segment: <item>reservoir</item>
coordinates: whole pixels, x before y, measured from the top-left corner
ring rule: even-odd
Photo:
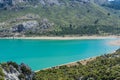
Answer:
[[[109,45],[108,42],[112,41],[117,39],[96,39],[72,40],[41,40],[19,39],[0,39],[0,62],[3,62],[12,61],[16,62],[20,64],[20,63],[24,63],[31,67],[33,71],[34,70],[38,70],[46,68],[55,66],[72,62],[79,60],[82,60],[88,58],[102,55],[110,53],[114,51],[120,47],[118,46]]]

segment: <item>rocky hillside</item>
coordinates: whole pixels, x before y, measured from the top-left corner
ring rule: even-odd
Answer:
[[[111,11],[106,9],[106,8],[99,6],[105,3],[109,2],[105,0],[4,0],[0,0],[0,7],[1,5],[0,14],[0,37],[4,37],[23,36],[42,36],[40,35],[49,36],[56,36],[75,35],[119,35],[120,33],[120,19],[119,14],[115,14]]]
[[[107,0],[94,0],[94,2],[100,5],[109,3],[109,1]]]
[[[33,80],[34,72],[32,72],[30,68],[26,65],[22,63],[22,64],[19,65],[14,62],[8,62],[6,63],[2,63],[0,67],[0,80]]]
[[[43,5],[53,5],[53,4],[57,5],[61,5],[65,2],[68,1],[73,2],[94,2],[100,4],[108,3],[110,1],[106,0],[65,0],[67,1],[62,0],[0,0],[1,5],[5,6],[8,5],[13,6],[20,3],[35,3],[39,4],[39,3]]]
[[[63,0],[0,0],[1,6],[1,7],[10,6],[14,6],[20,3],[27,3],[25,4],[29,3],[33,3],[34,5],[34,3],[38,4],[47,5],[61,5],[65,2],[67,1],[78,2],[89,2],[91,0],[69,0],[63,1],[65,0],[61,1]]]
[[[115,0],[113,1],[108,2],[110,3],[104,4],[102,5],[108,7],[109,7],[109,8],[117,10],[120,10],[120,0]]]

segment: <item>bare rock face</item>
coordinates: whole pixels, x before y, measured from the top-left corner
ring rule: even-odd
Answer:
[[[107,0],[94,0],[94,2],[101,5],[107,3],[109,1]]]
[[[46,4],[53,5],[51,4],[60,5],[59,1],[57,0],[39,0],[39,2],[43,5],[48,5]]]
[[[15,25],[17,26],[12,27],[11,31],[12,30],[14,32],[22,32],[26,30],[34,28],[40,25],[39,24],[38,22],[34,20],[35,21],[28,21]]]
[[[59,2],[64,2],[60,0],[0,0],[0,4],[7,5],[5,4],[10,5],[14,5],[20,3],[25,3],[34,2],[38,2],[43,5],[52,5],[53,4],[58,5],[62,4]],[[68,0],[70,1],[83,2],[88,2],[92,1],[96,3],[101,4],[108,2],[108,0]],[[117,1],[118,0],[116,0],[116,1]]]
[[[57,0],[34,0],[36,1],[32,0],[0,0],[0,3],[3,4],[14,4],[21,3],[34,2],[39,2],[44,5],[47,4],[55,4],[59,5],[59,1]]]
[[[42,20],[41,21],[39,24],[41,29],[47,29],[53,26],[54,24],[55,23],[50,23],[48,19],[45,18]]]
[[[22,63],[19,65],[14,62],[6,62],[8,63],[4,63],[0,66],[2,66],[3,72],[5,76],[4,77],[5,80],[33,80],[34,72],[32,72],[30,68],[26,65],[23,63]]]
[[[7,6],[9,6],[7,5],[11,6],[21,3],[30,3],[28,2],[33,3],[31,2],[35,3],[33,2],[39,3],[43,5],[62,5],[60,4],[64,1],[58,0],[0,0],[0,7],[4,6],[2,7]],[[75,1],[76,2],[89,2],[91,0],[68,0],[73,2]]]
[[[6,69],[3,69],[3,73],[5,74],[5,80],[19,80],[18,76],[21,74],[12,66],[10,66],[10,71],[6,71]]]

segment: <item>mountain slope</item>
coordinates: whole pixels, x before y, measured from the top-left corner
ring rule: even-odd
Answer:
[[[104,6],[115,9],[116,10],[120,10],[120,0],[116,0],[112,1],[108,2],[110,3],[103,4],[103,6]]]
[[[6,10],[1,10],[0,15],[0,31],[1,37],[4,36],[20,36],[25,35],[29,36],[36,35],[58,36],[71,35],[105,35],[120,34],[120,18],[104,8],[93,2],[88,0],[57,0],[53,1],[45,0],[49,2],[40,2],[40,4],[18,4],[17,7],[15,7],[11,9]],[[38,0],[41,1],[43,0]],[[28,26],[31,25],[33,26]]]

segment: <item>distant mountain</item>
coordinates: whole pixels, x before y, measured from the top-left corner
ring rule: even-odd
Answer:
[[[18,4],[24,3],[29,4],[29,3],[34,4],[48,5],[61,5],[65,3],[65,2],[69,3],[67,2],[90,2],[90,0],[0,0],[1,7],[12,6],[14,6]]]
[[[49,4],[50,5],[54,4],[59,5],[64,3],[65,2],[94,2],[99,4],[103,4],[108,2],[108,0],[0,0],[1,5],[5,6],[8,5],[15,5],[21,3],[39,3],[43,5],[48,5]]]
[[[94,0],[94,2],[101,5],[104,4],[109,3],[109,1],[107,0]]]
[[[39,36],[43,35],[48,36],[56,36],[75,35],[119,35],[120,33],[120,18],[118,14],[114,14],[112,11],[105,9],[107,8],[102,7],[103,3],[108,3],[108,1],[106,0],[4,0],[0,0],[1,9],[0,10],[0,35],[1,37],[16,36]]]
[[[111,1],[107,4],[103,4],[103,6],[104,6],[118,10],[120,10],[120,0],[113,0],[115,1]]]

